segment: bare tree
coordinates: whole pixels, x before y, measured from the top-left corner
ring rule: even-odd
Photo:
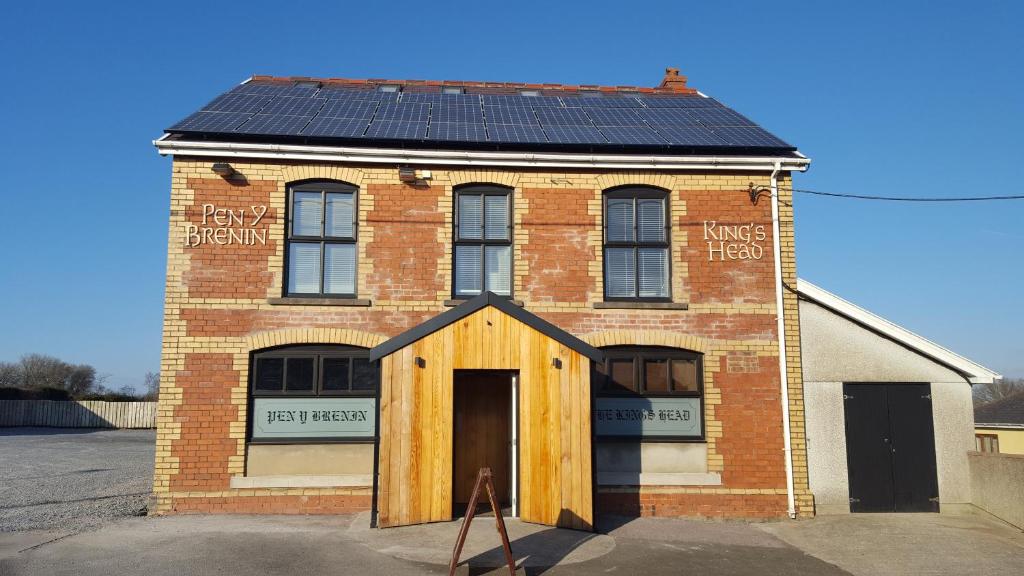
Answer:
[[[74,367],[67,363],[55,357],[41,354],[28,354],[21,357],[20,362],[23,377],[22,386],[31,389],[55,388],[66,389],[66,385]]]
[[[146,400],[154,401],[158,399],[159,393],[159,388],[160,376],[159,372],[148,372],[145,376],[144,382],[145,392],[143,398]]]
[[[23,376],[20,364],[8,362],[0,362],[0,388],[6,387],[11,388],[22,387]]]
[[[997,401],[1020,392],[1024,392],[1024,379],[1008,379],[997,380],[989,384],[979,384],[973,386],[974,405],[978,406]]]

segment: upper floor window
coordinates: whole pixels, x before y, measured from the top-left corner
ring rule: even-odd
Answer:
[[[491,186],[471,186],[456,191],[454,266],[454,297],[471,297],[487,291],[506,296],[511,296],[511,260],[512,256],[511,203],[510,189]]]
[[[670,299],[669,232],[669,221],[667,215],[667,193],[655,189],[630,187],[608,191],[604,197],[604,283],[606,300],[649,300],[664,301]]]
[[[350,185],[328,182],[298,184],[290,188],[286,245],[286,295],[293,296],[356,297],[357,189]]]

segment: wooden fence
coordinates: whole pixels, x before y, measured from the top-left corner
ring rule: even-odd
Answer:
[[[32,426],[68,428],[155,428],[157,406],[157,402],[60,401],[38,400],[0,400],[0,427]]]

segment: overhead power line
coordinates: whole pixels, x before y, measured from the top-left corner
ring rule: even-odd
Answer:
[[[1012,195],[969,197],[897,197],[839,193],[793,188],[792,192],[832,197],[854,199],[884,201],[911,202],[960,202],[983,201],[1018,200],[1024,200],[1024,195]]]

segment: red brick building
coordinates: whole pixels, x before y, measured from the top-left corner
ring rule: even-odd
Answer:
[[[743,116],[688,87],[673,69],[657,88],[253,77],[167,130],[155,146],[173,159],[167,285],[155,487],[159,513],[208,512],[335,513],[371,509],[382,527],[448,519],[460,512],[478,468],[490,465],[507,512],[530,521],[589,529],[598,513],[770,518],[814,511],[807,483],[796,295],[783,288],[795,282],[790,173],[807,169],[808,159]]]

